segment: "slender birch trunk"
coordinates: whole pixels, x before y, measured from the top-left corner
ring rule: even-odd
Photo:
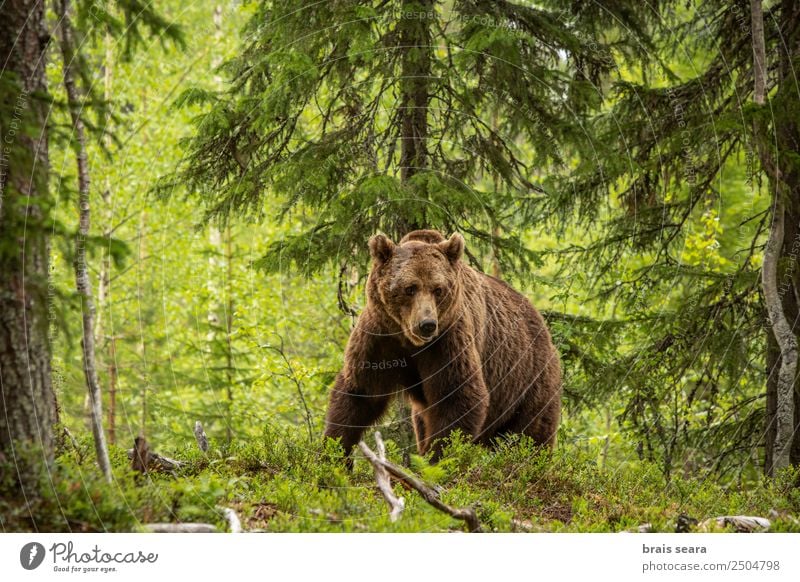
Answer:
[[[90,231],[90,182],[85,130],[81,115],[81,102],[73,70],[75,59],[73,31],[69,15],[69,0],[60,0],[57,4],[58,15],[60,20],[61,50],[63,61],[63,78],[77,146],[77,163],[79,194],[79,233],[76,241],[74,263],[77,289],[81,299],[83,323],[83,367],[91,405],[91,421],[98,463],[106,479],[111,481],[111,469],[102,420],[102,401],[95,360],[95,349],[94,326],[95,309],[86,259],[86,241]]]

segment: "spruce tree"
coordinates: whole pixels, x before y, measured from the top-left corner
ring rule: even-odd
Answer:
[[[291,264],[308,274],[334,263],[344,274],[349,266],[367,264],[367,238],[379,230],[397,238],[418,227],[462,232],[469,238],[470,259],[478,265],[491,254],[503,268],[525,273],[535,255],[522,242],[522,227],[533,223],[540,201],[550,195],[547,171],[563,166],[587,147],[582,123],[599,103],[615,59],[634,62],[647,52],[646,24],[653,7],[639,2],[544,2],[537,4],[501,1],[387,1],[315,2],[283,1],[260,3],[245,30],[242,52],[221,67],[230,82],[224,91],[188,90],[179,103],[205,106],[187,146],[186,162],[160,185],[161,192],[199,193],[206,204],[206,219],[224,222],[234,215],[257,219],[276,216],[291,226],[291,232],[273,245],[262,264],[274,270]]]
[[[696,4],[687,10],[682,3],[663,3],[663,34],[652,36],[661,57],[682,64],[683,73],[655,79],[645,67],[614,87],[611,109],[592,120],[593,138],[601,144],[595,157],[582,159],[561,190],[571,195],[552,199],[548,215],[557,220],[571,210],[579,211],[582,223],[598,226],[596,238],[579,253],[596,281],[595,296],[616,306],[615,321],[570,321],[570,361],[580,368],[579,376],[593,389],[582,394],[592,403],[614,393],[624,398],[623,424],[639,435],[639,455],[660,461],[667,475],[675,468],[705,467],[751,473],[754,461],[773,471],[777,382],[781,354],[768,321],[762,294],[761,259],[773,220],[775,199],[783,202],[784,232],[776,262],[784,316],[797,335],[797,240],[800,224],[797,158],[800,137],[797,133],[798,96],[790,65],[798,59],[798,6],[789,0],[764,8],[765,105],[754,99],[754,39],[750,3],[726,0]],[[800,393],[794,385],[794,433],[790,462],[800,463]],[[599,330],[615,331],[600,350],[594,341]],[[692,257],[691,245],[707,244]],[[746,179],[747,190],[735,190]]]

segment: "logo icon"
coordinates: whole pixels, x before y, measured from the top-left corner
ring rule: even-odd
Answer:
[[[33,570],[40,566],[45,557],[45,549],[43,545],[37,542],[30,542],[23,546],[20,552],[20,562],[23,568],[27,570]]]

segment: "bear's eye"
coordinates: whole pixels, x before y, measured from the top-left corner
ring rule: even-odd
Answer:
[[[441,297],[443,293],[443,289],[440,287],[436,287],[433,292],[436,297]]]
[[[415,285],[410,285],[406,287],[405,288],[405,294],[409,296],[411,296],[415,294],[416,290],[417,290]]]

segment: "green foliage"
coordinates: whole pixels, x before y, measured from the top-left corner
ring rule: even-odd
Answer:
[[[203,198],[207,219],[224,222],[236,215],[260,219],[279,206],[279,217],[294,228],[271,247],[260,264],[274,270],[294,265],[308,275],[331,264],[362,265],[367,259],[365,240],[378,229],[399,237],[415,225],[469,234],[476,264],[489,252],[506,268],[526,272],[532,257],[517,235],[547,190],[530,177],[565,164],[569,154],[577,155],[586,146],[582,124],[603,95],[593,83],[607,78],[613,66],[612,49],[632,59],[644,48],[642,28],[650,12],[633,1],[595,11],[557,2],[540,9],[509,2],[374,2],[320,3],[284,1],[259,3],[245,30],[245,42],[240,54],[222,66],[228,77],[227,89],[212,95],[192,87],[177,102],[207,105],[195,121],[196,134],[185,143],[188,155],[175,174],[164,179],[158,189],[168,195],[177,189]],[[410,140],[409,131],[423,137],[422,145]],[[605,22],[605,32],[598,35],[598,22]]]
[[[225,530],[221,507],[234,507],[246,529],[275,532],[357,532],[361,531],[434,532],[461,530],[464,525],[430,507],[418,494],[395,485],[396,493],[406,499],[406,508],[400,521],[391,524],[385,502],[375,487],[372,467],[360,456],[352,473],[345,470],[338,445],[330,441],[310,444],[299,428],[282,432],[268,426],[261,437],[246,444],[235,442],[230,448],[211,450],[207,456],[188,448],[174,453],[188,463],[174,476],[154,474],[135,476],[128,468],[127,454],[113,447],[114,485],[106,484],[92,460],[91,443],[86,439],[58,457],[49,475],[43,475],[40,493],[29,496],[27,508],[21,499],[5,498],[0,501],[3,531],[133,531],[146,522],[206,522]],[[777,531],[800,531],[797,521],[789,517],[800,512],[800,498],[793,484],[799,476],[789,471],[774,480],[764,479],[746,489],[729,491],[712,479],[676,478],[666,483],[657,466],[643,462],[612,470],[601,470],[590,455],[565,446],[553,453],[540,451],[529,439],[514,439],[499,443],[494,451],[471,444],[456,434],[447,448],[443,462],[434,469],[423,465],[423,476],[441,486],[441,499],[452,506],[474,506],[485,531],[620,531],[650,522],[656,531],[672,532],[681,513],[698,519],[733,514],[767,515],[772,509],[778,516],[774,526]],[[394,461],[394,443],[389,441],[389,458]]]
[[[591,234],[564,251],[555,251],[552,259],[558,274],[570,274],[578,263],[587,275],[580,282],[590,318],[567,319],[557,328],[580,405],[592,406],[613,397],[610,412],[637,442],[637,456],[658,462],[666,475],[708,466],[737,479],[755,478],[761,468],[760,448],[765,434],[764,393],[765,338],[759,272],[769,196],[758,180],[752,157],[752,88],[749,16],[737,2],[712,2],[664,11],[664,28],[653,28],[648,34],[655,46],[642,64],[623,67],[604,111],[591,121],[592,142],[598,145],[592,156],[579,158],[569,173],[555,177],[554,195],[543,200],[543,215],[553,224],[591,227]],[[768,24],[768,47],[778,39]]]
[[[461,2],[433,4],[433,18],[402,16],[427,11],[428,2],[247,3],[213,21],[212,6],[166,3],[164,10],[185,24],[187,51],[181,54],[144,34],[135,61],[105,35],[126,17],[88,28],[86,60],[113,71],[109,100],[86,97],[97,108],[89,121],[100,141],[90,144],[93,179],[93,235],[88,242],[93,278],[110,259],[108,294],[98,302],[98,359],[107,420],[112,372],[116,383],[115,489],[106,488],[92,466],[79,344],[80,324],[69,265],[75,231],[74,162],[64,107],[54,107],[51,165],[62,179],[54,198],[53,311],[66,325],[54,334],[54,378],[64,423],[79,437],[80,449],[62,452],[31,513],[7,503],[0,510],[5,530],[40,528],[127,531],[146,521],[208,521],[224,527],[218,505],[236,507],[250,528],[272,531],[446,531],[462,527],[403,489],[408,506],[403,520],[391,525],[368,464],[359,459],[352,475],[345,471],[332,444],[320,441],[327,394],[363,296],[368,236],[381,229],[397,237],[413,225],[466,233],[470,261],[511,281],[543,311],[563,359],[566,405],[556,453],[544,456],[523,439],[485,450],[456,435],[439,465],[415,456],[406,409],[394,409],[382,422],[390,457],[444,487],[443,498],[453,505],[475,504],[488,530],[617,531],[648,522],[668,532],[681,512],[699,518],[728,513],[797,514],[799,501],[789,473],[771,483],[761,479],[764,424],[764,343],[759,271],[769,193],[759,185],[743,135],[763,110],[736,107],[749,88],[746,41],[725,9],[713,35],[698,33],[724,1],[662,14],[676,36],[652,23],[642,2]],[[403,157],[404,100],[414,89],[408,70],[430,64],[425,165],[410,173]],[[124,451],[142,431],[157,451],[189,461],[176,477],[130,475]],[[195,421],[202,420],[213,446],[207,456],[189,445]],[[431,51],[411,50],[403,35],[426,34]],[[49,68],[54,104],[63,103],[58,67]],[[155,200],[146,194],[156,188],[187,195]],[[228,223],[216,241],[207,221]],[[794,522],[781,516],[775,529],[798,530]],[[780,95],[788,119],[796,112],[788,95]],[[719,65],[726,59],[738,68],[734,76]],[[730,46],[709,45],[718,38],[733,38]]]

